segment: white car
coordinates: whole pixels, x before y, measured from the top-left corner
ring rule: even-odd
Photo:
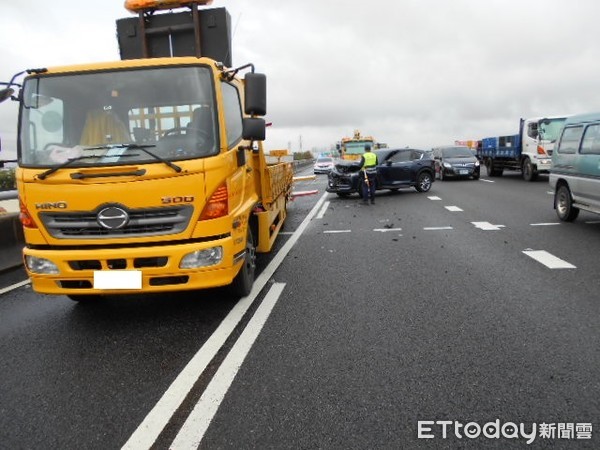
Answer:
[[[332,157],[318,157],[314,164],[314,174],[327,174],[333,169],[334,165],[334,161]]]

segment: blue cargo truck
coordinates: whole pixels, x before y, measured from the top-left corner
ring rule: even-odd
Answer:
[[[477,156],[484,164],[490,177],[502,176],[504,170],[512,170],[521,171],[523,178],[527,181],[535,181],[540,173],[549,173],[551,166],[551,157],[555,142],[566,119],[566,116],[555,116],[551,117],[520,119],[519,134],[483,138],[479,141]]]

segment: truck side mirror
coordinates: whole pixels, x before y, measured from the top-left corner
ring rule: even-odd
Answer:
[[[0,91],[0,103],[10,98],[14,93],[14,89],[10,88],[6,88],[1,90]]]
[[[247,73],[244,78],[245,84],[245,101],[244,108],[246,114],[251,115],[263,116],[266,115],[266,75],[257,73]]]
[[[266,137],[266,124],[264,119],[260,118],[243,118],[243,130],[242,135],[243,139],[247,140],[256,141],[264,141]]]

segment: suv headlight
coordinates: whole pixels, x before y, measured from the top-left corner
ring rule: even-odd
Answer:
[[[452,165],[450,163],[444,162],[443,165],[445,168],[450,169],[452,168]]]

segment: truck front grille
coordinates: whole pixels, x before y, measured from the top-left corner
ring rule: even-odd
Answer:
[[[179,233],[186,229],[193,212],[192,206],[136,209],[128,209],[122,206],[117,206],[128,215],[127,223],[123,226],[116,229],[111,229],[101,225],[97,215],[107,207],[105,206],[94,211],[72,212],[41,212],[40,217],[43,224],[52,236],[59,239],[103,239],[124,237],[153,236]]]

